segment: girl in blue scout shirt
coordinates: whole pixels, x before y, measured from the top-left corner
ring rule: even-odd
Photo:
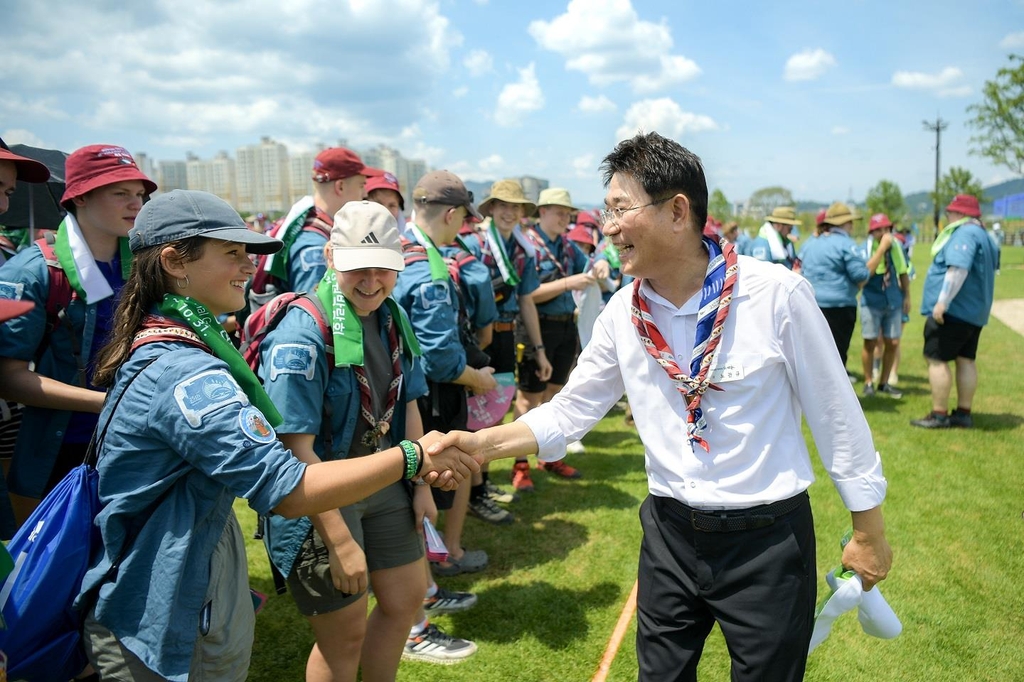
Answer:
[[[295,458],[277,439],[273,427],[283,421],[251,370],[215,321],[217,315],[243,307],[245,285],[254,269],[248,254],[275,252],[282,242],[248,230],[236,212],[219,198],[203,192],[177,190],[157,197],[142,209],[129,235],[135,263],[116,312],[113,337],[101,353],[95,381],[115,396],[126,395],[118,408],[109,400],[99,418],[107,433],[98,453],[100,511],[96,520],[104,549],[82,583],[83,594],[99,584],[98,597],[84,624],[86,653],[101,679],[245,680],[252,645],[254,614],[248,589],[244,545],[231,505],[236,497],[245,497],[258,513],[300,517],[347,505],[398,480],[418,476],[450,489],[476,466],[463,457],[443,462],[420,456],[420,446],[436,440],[438,433],[357,460],[309,465]],[[123,557],[117,571],[109,571],[116,558]]]
[[[260,373],[273,403],[289,408],[278,430],[282,441],[302,462],[355,459],[389,447],[405,438],[420,438],[423,427],[415,399],[427,393],[426,379],[416,358],[420,350],[404,312],[390,296],[404,263],[396,219],[379,203],[363,201],[348,203],[335,214],[325,260],[332,265],[312,295],[323,311],[333,337],[326,340],[320,323],[305,309],[293,307],[262,344]],[[429,487],[415,486],[411,497],[405,482],[397,481],[377,492],[369,491],[358,503],[299,520],[272,517],[266,538],[274,563],[285,577],[300,612],[308,619],[317,638],[306,665],[306,681],[355,680],[360,666],[365,680],[394,680],[411,625],[427,589],[421,538],[423,516],[437,517]],[[368,579],[378,603],[367,619]]]

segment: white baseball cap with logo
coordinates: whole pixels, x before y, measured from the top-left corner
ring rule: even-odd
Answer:
[[[335,269],[344,272],[363,269],[376,268],[401,271],[405,268],[401,242],[396,220],[389,210],[380,204],[366,200],[346,203],[335,215],[330,241],[333,255],[332,262]]]

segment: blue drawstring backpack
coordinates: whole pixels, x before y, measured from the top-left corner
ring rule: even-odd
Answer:
[[[99,509],[97,472],[92,466],[84,463],[75,468],[50,492],[8,544],[8,549],[14,561],[14,568],[0,590],[0,609],[7,629],[0,630],[0,649],[8,655],[9,679],[37,681],[59,680],[65,682],[81,672],[87,663],[81,644],[82,614],[73,607],[84,576],[91,564],[93,548],[100,546],[99,530],[92,523]]]
[[[103,550],[102,539],[93,521],[100,510],[97,472],[94,465],[112,416],[133,381],[156,359],[142,367],[129,381],[115,402],[101,433],[94,433],[86,453],[86,462],[70,471],[44,499],[7,545],[15,566],[0,587],[0,613],[4,627],[0,628],[0,649],[8,658],[8,679],[30,682],[66,682],[82,672],[88,663],[82,645],[81,631],[85,617],[96,601],[100,586],[113,578],[140,528],[130,532],[119,555],[98,585],[75,604],[84,576]],[[163,500],[162,494],[153,507]]]

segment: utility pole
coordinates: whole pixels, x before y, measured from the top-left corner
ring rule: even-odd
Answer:
[[[935,132],[936,137],[935,154],[935,172],[934,205],[934,223],[936,234],[938,234],[940,209],[939,203],[940,159],[941,132],[948,127],[948,122],[944,121],[937,115],[936,121],[933,123],[927,120],[923,121],[924,128],[929,131]]]

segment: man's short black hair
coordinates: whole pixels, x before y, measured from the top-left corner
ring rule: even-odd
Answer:
[[[679,193],[688,197],[696,229],[702,229],[707,219],[708,191],[702,163],[696,155],[675,141],[666,138],[655,132],[647,133],[640,132],[632,138],[621,141],[611,153],[606,156],[600,167],[606,188],[615,173],[621,173],[633,177],[654,201],[665,199]]]

